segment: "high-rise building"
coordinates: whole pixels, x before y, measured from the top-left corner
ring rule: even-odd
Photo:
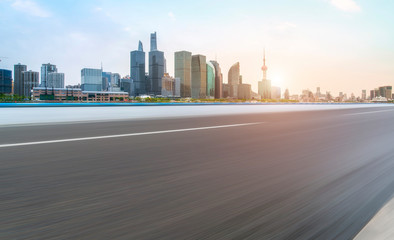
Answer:
[[[139,95],[135,95],[133,91],[134,91],[134,88],[132,83],[132,79],[129,77],[125,77],[120,79],[120,90],[126,92],[130,93],[129,94],[129,96],[137,96]]]
[[[132,84],[133,90],[128,92],[134,96],[137,96],[146,94],[147,90],[147,86],[145,76],[146,67],[145,66],[145,53],[143,50],[143,46],[141,41],[139,41],[138,51],[132,51],[130,54],[130,76]]]
[[[237,63],[233,64],[228,73],[228,82],[230,89],[230,93],[229,93],[231,98],[238,98],[238,88],[240,77],[240,65],[238,61]]]
[[[273,99],[277,100],[281,99],[281,89],[280,87],[272,86],[271,89],[271,99]]]
[[[35,72],[30,70],[31,71],[26,71],[22,72],[23,90],[22,94],[20,94],[21,96],[30,97],[32,96],[32,91],[34,87],[38,87],[39,85],[39,72]]]
[[[284,95],[284,99],[289,100],[290,98],[289,90],[287,89],[286,88]]]
[[[388,99],[391,99],[392,93],[392,86],[381,86],[383,87],[379,87],[379,95],[380,97],[384,97]]]
[[[375,90],[370,90],[370,100],[372,100],[376,97],[375,94]]]
[[[56,65],[54,65],[49,63],[47,64],[42,64],[41,71],[41,82],[40,86],[43,87],[48,87],[47,81],[48,83],[48,77],[49,73],[57,73],[58,70],[57,69]]]
[[[27,66],[19,63],[19,64],[14,65],[14,94],[21,96],[23,96],[24,83],[23,82],[22,76],[22,72],[27,71]]]
[[[207,76],[206,93],[206,97],[209,98],[215,98],[215,80],[216,78],[215,73],[215,69],[214,65],[210,62],[207,62],[206,70],[207,72]]]
[[[112,73],[110,72],[102,72],[102,90],[104,91],[108,91],[110,86],[112,75]]]
[[[183,51],[178,51],[180,52],[175,52],[174,56],[175,62],[175,78],[179,78],[180,80],[180,85],[181,97],[184,98],[190,98],[191,96],[191,72],[192,54],[191,52]]]
[[[151,35],[151,50],[149,53],[149,83],[148,90],[149,88],[149,93],[155,95],[161,95],[161,89],[162,77],[164,76],[165,70],[165,63],[164,52],[157,50],[157,37],[156,32],[152,34]]]
[[[219,63],[216,61],[211,61],[215,69],[215,98],[217,99],[221,99],[223,96],[223,77]]]
[[[0,69],[0,94],[11,94],[12,92],[12,70]]]
[[[196,99],[200,98],[201,99],[205,99],[206,97],[207,71],[206,66],[206,56],[200,55],[193,55],[192,58],[192,66],[191,91],[191,97]]]
[[[366,100],[367,96],[367,90],[362,90],[362,94],[361,98],[362,100]]]
[[[264,56],[262,69],[263,73],[263,77],[262,81],[259,81],[258,84],[258,92],[260,95],[262,99],[270,99],[271,97],[271,81],[267,79],[267,73],[268,67],[266,66],[265,49],[264,52]]]
[[[95,69],[85,68],[81,70],[81,86],[83,91],[102,91],[102,69]]]
[[[252,94],[251,85],[249,84],[240,83],[238,86],[238,99],[249,100],[251,100],[252,96]]]
[[[48,74],[47,82],[47,86],[45,87],[52,88],[64,88],[65,82],[64,84],[64,80],[65,76],[64,73],[62,73],[52,72]]]
[[[162,91],[161,95],[165,97],[180,97],[180,79],[171,77],[168,73],[165,73],[162,79]]]

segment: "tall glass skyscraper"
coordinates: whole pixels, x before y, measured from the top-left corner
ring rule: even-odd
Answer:
[[[174,56],[175,62],[175,78],[179,78],[180,80],[180,94],[182,98],[190,98],[191,96],[191,68],[192,54],[191,52],[183,51],[178,51],[180,52],[175,52]]]
[[[149,83],[148,90],[149,88],[149,93],[155,95],[161,95],[162,83],[162,77],[164,76],[165,70],[165,63],[164,52],[158,51],[157,48],[157,39],[156,32],[152,34],[151,35],[151,50],[149,53]]]
[[[145,53],[143,50],[143,46],[141,41],[139,41],[138,51],[132,51],[130,54],[130,69],[131,85],[132,91],[130,91],[130,95],[137,96],[142,95],[147,93],[147,86],[145,78]]]
[[[21,96],[23,95],[24,91],[23,92],[24,86],[22,75],[23,71],[27,71],[27,66],[19,63],[19,64],[14,65],[14,94]]]
[[[57,73],[58,70],[57,69],[56,65],[53,65],[49,63],[47,64],[42,64],[41,71],[41,82],[40,86],[43,87],[48,87],[48,77],[49,73]]]
[[[49,73],[48,76],[47,83],[47,87],[50,88],[64,88],[64,73]]]
[[[223,77],[219,63],[216,61],[211,61],[215,69],[215,98],[217,99],[221,99],[223,96]]]
[[[0,69],[0,94],[11,94],[12,92],[12,71],[10,70]]]
[[[81,70],[81,87],[83,91],[102,91],[102,70],[100,69],[95,69],[85,68]]]
[[[198,99],[202,99],[206,98],[207,80],[207,71],[206,56],[200,55],[193,55],[192,58],[192,73],[191,88],[192,98]]]
[[[228,81],[230,93],[229,92],[230,97],[234,98],[238,98],[238,88],[240,76],[240,66],[239,62],[237,62],[231,67],[228,73]]]
[[[207,62],[206,70],[207,72],[207,77],[206,94],[207,98],[215,98],[215,69],[214,65],[210,62]]]

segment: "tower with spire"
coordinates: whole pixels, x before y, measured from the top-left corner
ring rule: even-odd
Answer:
[[[259,81],[258,84],[258,92],[261,97],[261,99],[270,99],[272,98],[271,93],[271,81],[267,79],[267,72],[268,68],[266,65],[266,57],[265,48],[264,50],[263,65],[261,69],[262,69],[263,73],[263,77],[262,81]]]

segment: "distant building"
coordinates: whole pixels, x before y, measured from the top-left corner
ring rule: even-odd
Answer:
[[[130,86],[133,86],[133,90],[128,92],[133,94],[133,96],[137,96],[146,94],[147,92],[147,85],[145,77],[145,53],[143,50],[143,46],[141,41],[139,41],[138,51],[132,51],[130,54],[130,77],[132,80],[132,85],[130,81]]]
[[[290,98],[289,90],[287,89],[286,88],[284,95],[284,99],[289,100]]]
[[[35,72],[30,70],[31,71],[26,71],[22,72],[23,91],[21,95],[20,93],[21,96],[30,97],[32,96],[32,89],[39,86],[39,72]]]
[[[64,82],[65,77],[64,73],[59,73],[51,72],[53,73],[49,73],[46,81],[47,83],[47,87],[50,88],[64,88],[65,82],[65,80]]]
[[[249,100],[253,99],[252,98],[252,93],[251,86],[250,84],[246,84],[240,83],[238,86],[238,99]]]
[[[158,51],[157,46],[157,37],[156,32],[151,34],[151,50],[149,53],[149,83],[148,90],[149,88],[149,93],[155,95],[161,95],[161,91],[162,87],[161,84],[163,75],[164,77],[166,62],[165,64],[164,52]]]
[[[220,66],[218,62],[216,61],[210,61],[213,65],[215,69],[215,99],[219,99],[223,98],[223,74],[222,74]]]
[[[0,69],[0,94],[12,94],[12,71],[10,70]]]
[[[366,100],[367,98],[367,91],[366,90],[362,90],[362,94],[361,98],[362,100]]]
[[[57,66],[49,63],[47,64],[42,64],[41,71],[41,82],[40,86],[43,87],[48,87],[48,82],[49,74],[52,73],[57,73],[58,71]]]
[[[81,70],[81,86],[83,91],[102,91],[102,70],[100,69],[95,69],[85,68]]]
[[[181,91],[181,86],[180,79],[171,77],[168,73],[165,73],[162,79],[162,90],[161,95],[165,97],[180,97]]]
[[[238,61],[237,63],[233,64],[228,73],[228,81],[230,93],[229,91],[229,97],[234,98],[238,98],[238,88],[240,77],[240,65]]]
[[[82,89],[74,88],[53,88],[35,87],[33,90],[33,97],[36,99],[51,101],[73,101],[96,102],[102,102],[123,101],[128,99],[128,93],[124,92],[116,92],[94,91],[82,91]]]
[[[259,81],[258,84],[258,92],[261,96],[262,99],[270,99],[271,97],[271,81],[267,79],[267,71],[268,69],[266,65],[265,50],[264,53],[263,65],[262,69],[263,73],[263,77],[262,81]]]
[[[280,87],[272,86],[271,89],[271,99],[273,99],[277,100],[281,99],[281,89]]]
[[[229,98],[230,96],[230,85],[228,84],[222,84],[223,89],[222,98]]]
[[[21,96],[23,96],[24,92],[24,85],[22,77],[22,72],[27,71],[27,66],[19,63],[19,64],[14,65],[14,94]]]
[[[370,90],[370,100],[372,100],[377,96],[375,94],[375,90]]]
[[[181,94],[180,94],[182,98],[190,98],[191,96],[191,75],[192,54],[191,52],[183,51],[179,51],[174,53],[175,65],[175,78],[179,78],[180,80],[180,90]]]
[[[392,86],[381,86],[383,87],[379,87],[379,96],[382,97],[389,99],[392,97]]]
[[[215,73],[215,69],[214,65],[210,62],[207,62],[206,70],[207,72],[207,79],[206,90],[206,94],[207,98],[215,99],[215,80],[216,78]]]
[[[133,83],[131,78],[129,77],[125,77],[120,79],[120,86],[119,86],[121,91],[128,92],[129,94],[129,96],[140,96],[138,95],[137,95],[133,92],[135,88],[134,86],[133,88]]]
[[[192,58],[192,71],[191,88],[192,98],[199,99],[205,99],[206,97],[206,87],[207,81],[206,76],[207,78],[206,61],[206,57],[202,55],[193,55]]]

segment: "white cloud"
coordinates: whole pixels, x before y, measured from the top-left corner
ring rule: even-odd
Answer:
[[[33,16],[45,18],[50,17],[52,14],[38,5],[37,3],[32,0],[15,0],[12,4],[11,6],[15,9],[22,12],[29,14]]]
[[[343,11],[348,12],[357,12],[361,11],[361,7],[353,0],[330,0],[330,3],[337,8]]]
[[[171,20],[175,21],[176,19],[176,18],[173,12],[169,12],[168,15],[169,16]]]

